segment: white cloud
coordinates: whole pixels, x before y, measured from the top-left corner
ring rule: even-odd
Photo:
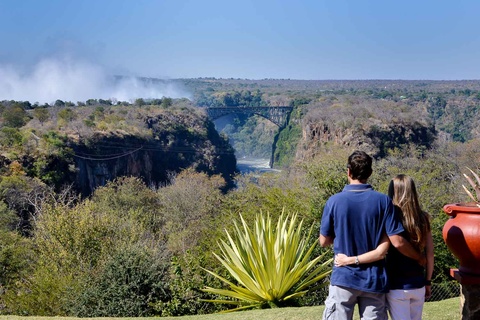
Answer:
[[[108,73],[101,67],[86,61],[63,58],[61,59],[45,59],[36,64],[31,70],[23,73],[13,66],[0,65],[0,100],[12,100],[45,103],[51,103],[58,99],[75,102],[90,99],[115,99],[123,101],[132,101],[138,98],[146,99],[167,97],[176,98],[189,97],[188,93],[169,81],[144,81],[134,77],[128,77],[116,78]]]

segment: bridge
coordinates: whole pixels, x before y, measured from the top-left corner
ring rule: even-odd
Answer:
[[[281,129],[285,127],[287,123],[288,117],[294,107],[284,106],[263,106],[251,107],[239,106],[237,107],[216,107],[206,108],[208,116],[210,117],[212,121],[227,115],[230,114],[249,114],[247,115],[255,114],[260,116],[269,120],[275,124]]]

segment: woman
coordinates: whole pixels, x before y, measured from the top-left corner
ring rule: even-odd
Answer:
[[[428,214],[421,210],[414,181],[411,177],[401,174],[394,177],[390,183],[388,193],[396,207],[399,211],[405,231],[404,235],[416,249],[426,254],[427,262],[425,269],[415,261],[399,253],[394,247],[388,248],[388,238],[385,236],[380,245],[374,250],[357,257],[350,257],[340,254],[335,257],[335,265],[340,266],[351,264],[369,263],[383,258],[387,249],[387,270],[390,290],[387,294],[387,303],[392,320],[421,319],[424,301],[431,296],[431,279],[433,272],[434,257],[433,250],[433,242],[429,218]]]

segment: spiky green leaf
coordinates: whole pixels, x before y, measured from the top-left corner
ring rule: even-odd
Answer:
[[[234,222],[234,234],[227,233],[227,241],[220,241],[219,245],[221,254],[215,256],[235,280],[237,284],[231,282],[211,271],[205,270],[228,285],[229,289],[204,288],[203,291],[239,300],[238,305],[246,302],[247,306],[234,309],[235,310],[257,306],[283,305],[287,301],[296,299],[304,295],[323,279],[327,277],[331,271],[330,265],[331,259],[325,261],[325,254],[312,259],[312,254],[316,244],[307,244],[314,226],[309,231],[307,235],[302,235],[303,221],[297,222],[297,216],[293,215],[290,219],[283,211],[275,227],[268,213],[265,218],[261,212],[257,217],[252,229],[240,215],[241,226]],[[208,300],[212,302],[234,304],[229,300]]]

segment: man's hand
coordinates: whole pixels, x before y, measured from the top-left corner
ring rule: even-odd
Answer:
[[[405,238],[400,235],[390,235],[389,238],[392,245],[402,254],[412,259],[417,261],[420,265],[425,266],[426,264],[426,258],[424,254],[422,254],[413,247]]]
[[[328,236],[324,236],[320,234],[319,238],[319,242],[322,247],[326,247],[333,244],[333,238]]]

